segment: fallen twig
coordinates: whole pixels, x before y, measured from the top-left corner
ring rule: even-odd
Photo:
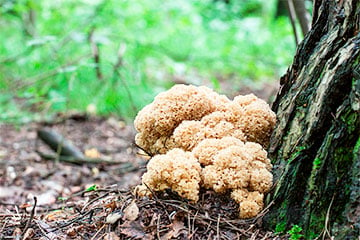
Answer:
[[[104,194],[97,197],[86,203],[83,207],[80,212],[82,213],[87,207],[98,200],[103,198],[109,195],[111,191],[109,191]]]
[[[216,230],[217,240],[220,240],[220,229],[219,231],[220,227],[220,216],[219,214],[216,225]]]
[[[97,235],[106,227],[106,224],[103,224],[94,235],[90,240],[92,240],[96,239]],[[102,236],[101,238],[97,238],[99,239],[103,239]]]
[[[58,159],[61,162],[65,162],[74,164],[78,165],[89,164],[106,164],[115,165],[117,164],[122,165],[120,164],[127,165],[132,165],[128,167],[130,168],[131,166],[131,170],[128,171],[131,171],[137,169],[137,168],[130,163],[125,163],[117,161],[109,160],[98,158],[91,158],[83,157],[83,158],[64,156],[59,156]],[[47,154],[43,153],[39,151],[35,151],[44,159],[47,160],[51,160],[55,161],[57,159],[57,155]]]
[[[331,208],[335,197],[335,192],[332,197],[331,201],[327,210],[325,222],[324,227],[324,231],[322,237],[323,240],[324,240],[328,235],[329,239],[333,239],[333,238],[330,233],[328,227],[329,227],[330,215]]]
[[[256,230],[255,230],[251,236],[250,240],[256,240],[259,233],[259,229],[258,229]]]
[[[35,213],[35,211],[37,203],[37,198],[38,197],[34,196],[34,204],[29,218],[26,224],[24,229],[23,230],[21,235],[24,235],[29,228],[30,226],[30,224],[34,217]]]
[[[67,156],[77,158],[84,158],[84,156],[82,152],[69,141],[67,140],[61,135],[55,131],[49,128],[42,128],[37,131],[38,138],[40,139],[46,144],[54,151],[59,153],[59,155],[63,156]]]

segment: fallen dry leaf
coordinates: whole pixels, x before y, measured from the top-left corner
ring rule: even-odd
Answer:
[[[139,209],[135,201],[135,198],[124,210],[124,215],[125,213],[124,217],[126,220],[133,221],[138,218],[139,213]]]
[[[49,222],[63,220],[67,219],[68,215],[66,211],[62,210],[57,210],[53,211],[47,214],[44,218],[44,220],[49,221]]]
[[[171,230],[163,236],[162,235],[161,240],[168,240],[173,238],[177,238],[183,232],[185,228],[184,226],[184,222],[176,220],[170,225],[171,229]]]
[[[106,223],[111,224],[115,224],[113,223],[117,222],[121,217],[122,219],[123,213],[118,211],[119,212],[113,212],[109,214],[106,218]]]
[[[22,232],[20,228],[15,228],[13,235],[15,238],[16,240],[18,236],[19,237],[20,237]]]
[[[28,228],[24,234],[22,239],[24,240],[28,240],[32,239],[32,238],[35,234],[35,232],[33,228]]]
[[[119,231],[126,236],[132,239],[149,239],[149,237],[143,230],[142,226],[136,221],[127,221],[118,227],[122,230]]]
[[[39,227],[43,229],[44,233],[47,236],[44,236],[46,240],[51,239],[55,239],[57,235],[57,233],[56,229],[50,226],[49,224],[42,220],[35,220],[35,221]]]
[[[78,235],[77,233],[81,231],[84,227],[84,225],[79,225],[81,226],[72,227],[66,231],[66,233],[68,236],[73,238]]]
[[[25,209],[31,207],[32,207],[32,205],[28,203],[24,203],[20,205],[19,208],[21,209]]]
[[[112,212],[117,206],[115,201],[112,201],[112,202],[105,204],[104,208],[105,207],[106,208],[110,208]]]
[[[119,240],[120,238],[113,232],[109,232],[111,233],[107,233],[104,237],[104,240]]]

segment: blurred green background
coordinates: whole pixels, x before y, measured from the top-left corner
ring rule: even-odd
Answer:
[[[195,1],[129,0],[0,0],[0,121],[24,123],[30,121],[47,119],[59,112],[77,111],[95,113],[99,115],[115,115],[131,120],[142,107],[151,102],[155,95],[177,83],[204,85],[231,96],[241,93],[243,88],[257,90],[275,85],[291,63],[296,50],[290,23],[286,16],[276,17],[277,1],[245,0],[222,1],[208,0]]]

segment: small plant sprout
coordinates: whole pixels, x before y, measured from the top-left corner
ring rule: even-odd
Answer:
[[[293,227],[286,233],[290,234],[290,239],[292,240],[296,240],[301,239],[305,236],[302,234],[301,235],[302,229],[301,227],[297,225],[293,225]]]

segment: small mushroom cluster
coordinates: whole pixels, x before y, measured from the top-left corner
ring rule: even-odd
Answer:
[[[267,146],[271,133],[275,125],[276,117],[266,102],[253,95],[237,96],[231,101],[226,96],[218,94],[206,87],[198,87],[186,85],[176,85],[169,90],[158,95],[153,102],[139,112],[134,123],[137,131],[136,144],[152,156],[147,166],[147,171],[142,178],[142,185],[138,186],[136,191],[140,195],[151,195],[151,191],[162,191],[169,188],[181,196],[195,202],[199,200],[199,191],[201,187],[214,190],[219,193],[228,193],[239,205],[239,218],[250,218],[255,216],[262,210],[264,194],[269,191],[272,185],[271,163],[267,157],[267,153],[263,148]]]

